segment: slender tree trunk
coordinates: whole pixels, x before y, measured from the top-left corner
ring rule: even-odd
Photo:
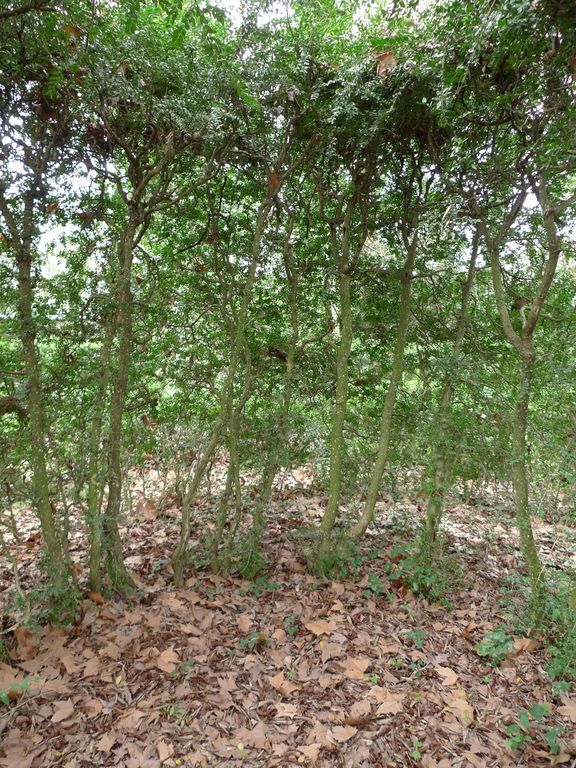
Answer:
[[[48,575],[57,590],[63,590],[69,582],[68,557],[51,507],[46,454],[44,411],[37,354],[35,341],[36,331],[32,308],[31,259],[29,244],[24,243],[17,255],[19,299],[19,312],[20,334],[28,387],[28,406],[30,437],[30,464],[32,471],[35,504],[46,545]]]
[[[531,598],[532,618],[536,626],[541,624],[545,607],[546,589],[543,567],[541,563],[533,533],[529,509],[529,485],[527,467],[527,443],[526,438],[529,408],[532,385],[534,362],[534,352],[532,340],[524,340],[520,363],[520,375],[514,415],[512,435],[512,465],[511,470],[515,504],[515,514],[523,552],[530,580],[532,593]]]
[[[121,592],[130,592],[133,587],[133,581],[124,563],[122,542],[119,532],[120,511],[122,495],[122,425],[131,359],[133,299],[131,285],[131,271],[135,238],[139,219],[138,214],[133,211],[123,233],[118,252],[120,265],[119,280],[116,295],[116,306],[119,341],[117,364],[110,403],[109,418],[108,472],[108,499],[102,522],[103,541],[108,572],[113,586]]]
[[[90,587],[94,591],[100,591],[102,587],[101,570],[103,532],[100,510],[101,462],[100,454],[104,417],[105,400],[111,374],[110,366],[113,342],[116,331],[116,317],[114,315],[106,321],[105,332],[99,359],[99,370],[89,437],[88,453],[89,457],[87,475],[87,510],[86,515],[89,532],[89,554],[88,558]]]
[[[219,414],[214,424],[210,438],[198,457],[194,470],[183,500],[181,525],[179,539],[171,559],[174,575],[174,582],[178,587],[182,584],[186,565],[187,551],[191,528],[191,507],[207,467],[218,444],[226,423],[233,391],[234,380],[241,357],[244,344],[244,337],[250,303],[258,265],[261,256],[262,240],[271,205],[271,197],[267,197],[261,204],[258,211],[252,246],[252,256],[244,288],[227,374],[220,393]]]
[[[250,536],[248,558],[252,558],[260,547],[261,539],[265,526],[265,512],[267,508],[272,494],[273,484],[280,467],[282,452],[286,443],[293,388],[293,375],[299,334],[298,311],[297,302],[299,281],[294,262],[291,245],[289,241],[292,231],[292,221],[286,236],[284,252],[284,260],[286,275],[289,285],[289,299],[291,334],[287,349],[283,385],[283,396],[282,403],[278,417],[278,424],[272,447],[268,454],[266,465],[263,472],[254,506],[252,531]],[[245,564],[249,570],[249,561]]]
[[[512,438],[512,479],[515,501],[515,513],[523,553],[531,584],[531,608],[533,625],[539,627],[544,616],[547,591],[544,569],[540,560],[533,532],[529,510],[529,487],[528,483],[526,437],[530,397],[535,357],[533,334],[554,278],[561,250],[561,245],[557,230],[554,207],[550,202],[545,178],[541,178],[538,183],[534,179],[534,189],[540,205],[548,249],[548,256],[527,315],[522,315],[522,331],[518,333],[511,322],[506,294],[501,272],[500,253],[501,244],[523,206],[526,196],[526,190],[520,190],[496,237],[491,235],[485,220],[481,215],[478,219],[490,258],[491,271],[496,303],[505,337],[518,354],[520,362],[520,376],[515,408]]]
[[[476,272],[476,265],[479,241],[479,231],[474,236],[467,277],[462,290],[462,296],[453,349],[446,373],[436,416],[436,441],[429,469],[429,487],[427,509],[420,541],[420,554],[426,559],[430,557],[437,543],[438,532],[442,517],[446,487],[450,481],[450,467],[448,438],[450,411],[452,405],[455,379],[460,364],[462,349],[466,328],[469,299]]]
[[[410,300],[412,281],[412,273],[417,247],[417,235],[415,234],[409,246],[402,277],[400,312],[396,336],[390,379],[381,418],[380,435],[376,460],[373,468],[362,515],[350,531],[350,535],[353,540],[357,540],[363,535],[374,518],[375,508],[384,471],[387,465],[393,414],[397,393],[402,377],[404,365],[404,357],[410,314]]]
[[[330,439],[330,466],[328,499],[320,527],[319,555],[320,561],[330,555],[331,548],[331,535],[336,521],[340,498],[342,479],[342,465],[345,446],[344,435],[344,427],[348,395],[348,363],[353,337],[351,301],[351,276],[347,267],[340,268],[339,275],[340,338],[337,351],[335,397],[332,413],[332,425]]]

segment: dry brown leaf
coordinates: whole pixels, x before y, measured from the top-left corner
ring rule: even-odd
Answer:
[[[298,685],[296,685],[285,679],[282,670],[277,675],[268,677],[268,679],[273,688],[274,688],[278,691],[283,695],[289,695],[294,691],[298,689]]]
[[[278,702],[274,704],[276,711],[276,717],[281,718],[285,717],[288,718],[294,718],[298,713],[298,708],[295,704],[283,702]]]
[[[89,661],[85,664],[82,676],[84,678],[95,676],[99,673],[100,669],[100,660],[96,657],[93,658],[88,660]]]
[[[371,706],[370,702],[366,698],[356,702],[352,705],[350,709],[349,716],[352,717],[359,718],[371,716]]]
[[[337,623],[333,620],[318,619],[318,620],[309,621],[304,623],[304,627],[317,636],[330,633],[337,629]]]
[[[524,652],[531,652],[537,649],[540,645],[539,641],[533,638],[522,637],[518,638],[514,641],[514,655],[518,655]]]
[[[337,643],[333,643],[325,641],[320,641],[318,646],[321,650],[321,658],[324,663],[330,659],[339,657],[343,655],[345,651],[343,646]]]
[[[557,707],[557,712],[562,715],[569,719],[572,723],[576,724],[576,699],[570,699],[567,698],[563,699],[563,706]]]
[[[435,668],[435,670],[439,677],[441,678],[444,685],[451,686],[456,685],[458,681],[458,676],[456,672],[448,667],[444,667],[440,666]]]
[[[97,699],[90,699],[81,705],[81,709],[86,713],[86,715],[90,718],[94,717],[98,715],[102,712],[103,706],[101,701]]]
[[[117,728],[130,731],[138,729],[140,722],[146,714],[139,709],[134,709],[128,711],[117,720],[115,724]]]
[[[163,763],[171,757],[174,753],[174,747],[172,743],[168,743],[162,740],[157,742],[156,747],[160,761]]]
[[[386,74],[388,70],[392,69],[397,63],[396,59],[393,53],[389,51],[378,54],[376,57],[377,63],[377,74],[382,77]]]
[[[92,601],[94,603],[100,605],[104,605],[105,601],[103,597],[100,592],[96,591],[92,591],[87,594],[88,599]]]
[[[334,740],[340,743],[343,743],[351,739],[357,732],[357,728],[350,725],[344,726],[336,726],[329,731],[330,735],[334,738]]]
[[[112,732],[110,733],[105,733],[96,743],[96,749],[102,752],[109,753],[114,745],[117,739],[116,733]]]
[[[75,715],[75,706],[71,699],[53,702],[55,710],[51,720],[54,723],[59,723],[69,719]]]
[[[248,633],[252,627],[253,621],[251,617],[246,614],[241,614],[236,617],[236,623],[239,629],[243,633]]]
[[[157,657],[155,664],[158,668],[168,674],[169,674],[175,671],[180,661],[178,654],[171,648],[168,648]]]
[[[389,654],[398,655],[400,652],[400,646],[396,643],[382,643],[380,646],[380,651],[384,654]]]
[[[378,686],[372,686],[368,693],[368,696],[375,699],[379,704],[377,711],[377,715],[396,714],[402,712],[404,708],[403,704],[405,697],[405,693],[394,693],[384,687]]]
[[[358,680],[363,680],[365,674],[371,663],[371,659],[353,658],[348,658],[344,663],[345,667],[344,671],[347,677]]]
[[[463,726],[468,726],[474,721],[474,708],[467,702],[465,690],[456,690],[452,695],[445,695],[443,698],[448,710],[454,714]]]
[[[306,757],[313,763],[317,762],[322,745],[317,743],[301,746],[297,747],[298,751]]]

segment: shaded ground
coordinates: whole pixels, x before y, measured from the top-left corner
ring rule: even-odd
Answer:
[[[136,493],[133,500],[138,522],[127,531],[128,561],[141,589],[133,602],[86,598],[76,626],[67,629],[17,630],[3,634],[10,656],[0,667],[0,690],[11,696],[9,706],[2,706],[0,765],[8,768],[115,766],[126,768],[229,766],[387,766],[462,767],[576,765],[576,696],[555,695],[544,669],[548,659],[535,641],[518,636],[500,667],[493,668],[476,652],[475,645],[502,622],[502,600],[519,569],[517,544],[510,519],[479,507],[456,507],[450,514],[447,553],[453,553],[459,568],[447,576],[455,586],[444,606],[417,598],[397,575],[398,559],[390,528],[408,534],[418,512],[414,504],[382,505],[380,526],[367,536],[362,554],[350,566],[357,572],[341,581],[318,580],[307,573],[298,538],[303,509],[312,521],[321,511],[322,499],[308,491],[285,488],[265,547],[271,570],[255,582],[202,574],[192,575],[182,590],[172,589],[167,559],[177,527],[178,510],[158,508],[150,486],[146,497]],[[542,525],[536,529],[547,560],[561,568],[574,563],[574,532],[567,528]],[[18,548],[19,570],[24,587],[36,580],[37,538],[30,530]],[[512,752],[507,727],[518,722],[519,712],[530,709],[528,739]],[[2,563],[1,588],[14,584],[9,567]],[[79,531],[73,538],[78,554],[83,550]],[[198,517],[198,535],[205,531],[205,523]]]

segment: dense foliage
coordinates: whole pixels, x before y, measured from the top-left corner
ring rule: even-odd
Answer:
[[[232,14],[213,4],[176,0],[85,3],[81,0],[3,4],[0,14],[0,160],[0,430],[3,551],[10,558],[10,521],[26,505],[37,511],[46,548],[43,566],[53,605],[60,606],[88,582],[92,590],[132,590],[119,525],[131,518],[130,471],[154,466],[181,513],[181,534],[171,558],[175,582],[182,583],[191,561],[252,576],[266,567],[260,546],[273,505],[274,482],[282,470],[312,464],[326,503],[318,530],[313,532],[309,567],[328,575],[374,520],[382,493],[412,492],[422,499],[422,527],[414,546],[420,569],[437,568],[446,494],[458,491],[469,497],[486,486],[511,492],[532,594],[532,624],[542,624],[549,584],[531,529],[532,513],[573,521],[576,508],[576,277],[574,254],[576,158],[576,12],[571,4],[547,0],[481,0],[472,4],[443,0],[431,4],[306,0],[282,3],[248,2]],[[226,468],[201,550],[189,551],[196,506],[215,461]],[[81,524],[86,532],[86,569],[72,568],[68,535]]]

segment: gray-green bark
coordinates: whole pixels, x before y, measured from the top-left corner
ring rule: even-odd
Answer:
[[[528,314],[523,316],[520,334],[516,331],[509,315],[507,298],[501,271],[500,252],[505,237],[523,206],[526,196],[525,189],[520,192],[496,235],[491,234],[482,214],[476,209],[480,226],[489,255],[495,298],[505,337],[517,353],[520,367],[511,443],[512,453],[512,466],[511,471],[515,501],[515,514],[523,553],[531,584],[531,606],[533,623],[537,626],[541,623],[544,615],[547,590],[544,571],[538,552],[530,519],[526,435],[528,425],[530,397],[535,359],[533,335],[555,274],[561,250],[555,219],[556,211],[550,202],[545,180],[541,179],[538,183],[534,182],[534,190],[539,202],[547,241],[548,255]]]
[[[103,545],[108,573],[113,586],[121,592],[129,592],[134,584],[124,563],[122,542],[119,532],[119,524],[122,493],[122,425],[129,374],[132,342],[132,318],[133,300],[131,284],[131,271],[136,231],[141,216],[133,209],[118,246],[119,272],[115,301],[119,343],[117,357],[117,367],[113,382],[109,413],[108,458],[108,498],[102,521]]]
[[[473,237],[472,250],[466,281],[463,286],[461,302],[452,352],[446,372],[435,421],[436,427],[436,442],[428,471],[429,482],[427,506],[420,542],[420,554],[426,558],[431,555],[436,546],[439,528],[442,518],[446,488],[450,481],[451,467],[448,442],[449,421],[457,372],[461,361],[462,347],[466,329],[469,299],[475,276],[479,241],[478,230]]]
[[[299,329],[297,299],[299,286],[299,277],[295,264],[290,240],[293,226],[293,214],[288,226],[284,243],[284,266],[289,288],[289,301],[291,334],[286,352],[286,357],[283,381],[283,397],[273,441],[260,482],[257,497],[254,504],[252,530],[248,544],[248,557],[245,567],[250,571],[250,564],[249,560],[259,548],[265,525],[265,513],[271,497],[274,481],[280,467],[282,452],[286,443],[293,388],[293,377],[297,346],[299,337]]]
[[[353,540],[357,540],[363,535],[374,518],[375,508],[384,471],[387,464],[391,433],[393,412],[398,389],[401,383],[404,365],[404,355],[408,330],[410,313],[410,300],[412,281],[412,273],[417,249],[418,239],[417,231],[409,243],[403,271],[401,278],[401,287],[400,310],[390,378],[381,418],[380,431],[377,454],[373,468],[362,515],[350,531],[350,536]]]
[[[102,587],[101,571],[103,531],[100,513],[101,463],[100,455],[106,396],[111,374],[110,366],[113,342],[116,331],[116,318],[115,314],[106,321],[104,338],[99,357],[99,369],[89,436],[88,455],[86,513],[89,535],[89,553],[88,558],[90,587],[94,591],[100,591]]]
[[[249,308],[258,265],[261,257],[262,240],[272,201],[272,197],[268,196],[259,206],[253,238],[251,259],[243,291],[241,304],[238,316],[235,336],[233,341],[227,373],[219,397],[219,413],[214,424],[208,441],[199,454],[183,500],[179,540],[171,559],[174,576],[174,582],[177,586],[182,584],[186,567],[187,552],[191,528],[191,507],[212,456],[218,445],[227,420],[237,369],[241,359]]]
[[[30,433],[30,462],[35,507],[41,526],[46,548],[48,576],[58,591],[65,589],[70,580],[69,556],[57,525],[51,503],[46,450],[45,416],[38,355],[36,347],[36,326],[33,311],[32,258],[34,236],[36,232],[34,220],[36,189],[40,187],[45,162],[38,158],[38,165],[34,171],[34,186],[24,195],[24,208],[21,227],[17,222],[4,195],[0,189],[0,210],[13,240],[16,254],[18,287],[18,324],[27,383],[27,408]]]
[[[348,363],[353,337],[351,298],[350,249],[350,228],[354,207],[351,203],[341,245],[338,241],[337,224],[331,223],[331,241],[333,253],[339,254],[336,258],[338,268],[339,298],[340,339],[337,347],[335,393],[332,411],[332,423],[329,446],[330,460],[328,499],[320,527],[319,552],[320,559],[325,558],[331,551],[331,536],[337,517],[341,491],[343,458],[345,446],[344,437],[344,428],[348,395]]]

